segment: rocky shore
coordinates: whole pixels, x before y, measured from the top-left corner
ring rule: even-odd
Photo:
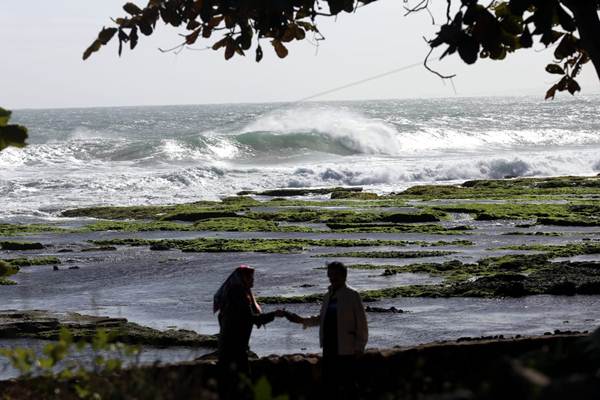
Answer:
[[[559,332],[538,337],[493,338],[463,338],[457,341],[441,342],[411,347],[376,350],[370,349],[358,359],[357,374],[353,379],[357,396],[361,399],[418,399],[422,400],[513,399],[551,400],[568,398],[581,400],[596,399],[600,389],[599,367],[600,355],[600,330],[590,335],[573,332]],[[128,369],[104,376],[95,376],[90,385],[106,396],[117,396],[110,398],[171,399],[191,398],[198,399],[215,399],[216,362],[208,360],[175,364]],[[321,362],[319,354],[298,354],[285,356],[271,356],[252,361],[252,380],[257,383],[262,376],[267,379],[273,395],[286,394],[291,399],[318,399],[322,389]],[[0,382],[0,390],[7,398],[20,399],[48,398],[75,399],[72,381],[56,382],[41,378]],[[61,396],[41,397],[45,395],[41,388],[51,388]]]
[[[243,260],[261,267],[256,291],[261,303],[284,304],[300,313],[314,309],[324,293],[322,263],[336,258],[346,262],[368,308],[374,346],[383,347],[490,333],[539,333],[559,327],[583,330],[597,326],[600,317],[594,311],[600,288],[600,176],[469,181],[459,185],[416,186],[405,191],[383,195],[363,192],[358,188],[303,189],[245,193],[220,200],[158,206],[92,207],[63,211],[65,221],[41,225],[0,224],[0,283],[6,308],[94,309],[97,300],[88,293],[99,286],[104,289],[97,294],[108,311],[118,305],[130,320],[51,311],[13,310],[0,312],[0,339],[57,339],[62,328],[68,328],[77,340],[89,341],[100,327],[108,332],[112,340],[139,345],[174,347],[216,347],[216,337],[185,330],[160,331],[144,326],[154,322],[136,319],[142,314],[161,320],[161,326],[184,326],[193,317],[203,329],[215,320],[210,306],[212,293],[232,266]],[[586,399],[599,392],[597,373],[600,362],[599,335],[557,333],[539,337],[491,337],[381,350],[369,350],[360,360],[360,373],[355,380],[360,398],[433,400],[484,399]],[[91,384],[106,398],[212,398],[216,373],[214,361],[207,359],[165,366],[144,366],[92,377]],[[315,399],[321,387],[320,356],[312,354],[263,357],[252,362],[254,382],[265,375],[274,394],[288,394],[291,399]],[[77,398],[70,382],[38,378],[0,383],[0,396],[18,399],[53,398],[39,388],[59,389],[61,399]],[[258,354],[314,351],[315,336],[294,332],[299,341],[287,349],[264,333]],[[290,338],[291,328],[274,326],[268,334]],[[496,318],[467,318],[492,312]],[[454,335],[453,324],[468,332]],[[153,299],[140,299],[139,293],[151,293]],[[411,342],[402,342],[411,333]]]
[[[74,339],[84,341],[91,341],[99,329],[105,330],[111,341],[137,345],[164,346],[209,347],[216,347],[217,339],[215,335],[202,335],[189,330],[170,330],[162,331],[130,322],[123,318],[84,315],[72,312],[63,313],[40,310],[19,311],[15,310],[0,311],[0,339],[19,339],[23,338],[49,340],[59,339],[61,329],[68,329]]]

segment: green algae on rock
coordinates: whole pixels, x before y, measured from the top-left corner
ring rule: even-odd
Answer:
[[[98,329],[104,329],[108,334],[111,341],[131,344],[160,346],[212,347],[216,347],[217,339],[215,335],[201,335],[189,330],[173,330],[161,331],[130,322],[123,318],[114,318],[98,316],[92,316],[69,312],[63,313],[35,310],[23,311],[9,310],[0,312],[0,338],[29,338],[49,340],[57,339],[62,328],[67,328],[76,340],[92,341]]]
[[[183,220],[186,215],[197,215],[202,216],[204,213],[216,213],[213,215],[207,214],[207,218],[221,216],[217,213],[227,213],[228,216],[235,212],[246,209],[251,205],[255,205],[255,203],[250,203],[246,200],[240,200],[236,202],[232,201],[226,202],[207,201],[170,205],[125,206],[111,206],[80,208],[63,211],[61,215],[65,217],[88,217],[102,219],[131,219],[140,220],[147,219],[151,220],[162,219],[170,220],[180,218]]]
[[[384,274],[389,275],[397,273],[424,273],[445,278],[443,284],[426,285],[412,285],[363,291],[361,295],[365,301],[373,301],[386,298],[403,297],[484,297],[488,298],[507,297],[519,297],[540,294],[565,295],[582,294],[600,294],[600,262],[553,262],[548,254],[532,254],[530,255],[508,255],[484,258],[475,263],[469,264],[454,260],[442,263],[424,263],[399,266],[389,265],[356,264],[347,266],[352,269],[384,270]],[[261,298],[262,303],[306,303],[317,302],[322,299],[322,294],[308,294],[310,295],[289,297],[275,296]]]
[[[60,261],[57,257],[50,256],[46,257],[38,257],[30,258],[22,257],[10,259],[0,259],[0,285],[15,285],[16,282],[5,278],[19,272],[21,267],[25,267],[37,265],[53,265],[60,264]]]
[[[98,240],[90,241],[95,244],[106,246],[122,245],[135,246],[151,246],[155,250],[161,250],[178,249],[185,252],[252,252],[285,253],[301,252],[311,247],[358,247],[381,246],[396,246],[400,247],[410,245],[441,246],[452,245],[463,246],[472,245],[470,241],[440,241],[436,242],[366,239],[233,239],[211,238],[183,239],[178,240],[174,239],[151,240],[145,239],[126,238],[122,239]]]
[[[243,196],[251,194],[263,196],[285,197],[294,196],[303,196],[310,195],[319,194],[323,195],[328,194],[335,192],[361,192],[363,188],[357,187],[330,187],[328,188],[297,188],[275,189],[267,190],[259,192],[253,191],[243,191],[236,193],[240,196]]]
[[[374,251],[370,252],[362,251],[357,252],[349,252],[326,254],[319,254],[312,257],[319,257],[338,258],[342,257],[365,258],[395,258],[399,259],[408,258],[415,258],[436,257],[454,254],[458,252],[452,251],[386,251],[380,252]]]
[[[333,199],[345,199],[368,200],[372,200],[380,198],[376,193],[364,192],[342,191],[332,191],[330,198]]]
[[[38,242],[18,242],[7,241],[0,242],[0,250],[37,250],[44,249],[44,245]]]
[[[19,271],[19,267],[12,264],[4,260],[0,260],[0,285],[14,285],[15,283],[14,281],[7,279],[7,277],[15,274]]]
[[[447,227],[437,224],[410,224],[378,223],[328,223],[327,226],[333,231],[337,233],[415,233],[428,234],[451,235],[467,235],[471,234],[472,227],[463,225],[452,227]]]
[[[194,230],[203,231],[211,231],[260,232],[312,232],[313,230],[308,227],[288,225],[290,226],[280,226],[274,222],[270,221],[255,219],[244,217],[238,217],[236,218],[223,218],[211,219],[199,222],[193,225]]]
[[[402,198],[439,199],[490,199],[546,197],[551,196],[577,196],[596,195],[600,194],[600,177],[596,176],[589,177],[567,176],[565,177],[536,178],[501,179],[495,180],[475,180],[465,182],[461,185],[427,185],[415,186],[393,196]]]
[[[4,259],[0,260],[9,263],[14,266],[20,267],[24,267],[40,265],[52,265],[61,264],[61,260],[54,256],[45,256],[43,257],[34,257],[26,258],[28,257],[23,257],[8,259]]]
[[[233,232],[312,232],[312,228],[300,226],[280,226],[276,223],[271,221],[260,220],[234,215],[234,217],[212,218],[202,219],[193,224],[167,221],[114,221],[110,220],[104,221],[99,221],[86,225],[77,231],[115,231],[132,232],[155,231],[210,231]]]
[[[305,222],[335,224],[370,223],[396,223],[419,222],[432,222],[439,221],[443,213],[439,212],[437,214],[429,213],[420,213],[418,214],[408,213],[368,211],[370,212],[361,212],[353,210],[340,210],[305,208],[290,210],[283,210],[275,212],[250,212],[244,215],[249,218],[275,221],[296,222]]]
[[[11,236],[33,234],[49,232],[65,232],[66,230],[62,228],[51,225],[37,224],[8,224],[2,223],[0,226],[0,236]]]
[[[523,250],[544,252],[548,258],[565,257],[570,257],[579,255],[600,254],[600,242],[578,242],[576,243],[571,243],[560,245],[549,245],[539,244],[519,245],[505,246],[498,248],[502,250]]]
[[[507,236],[541,236],[556,237],[562,236],[566,235],[562,232],[544,232],[540,231],[532,232],[511,231],[509,232],[502,233],[502,235]]]

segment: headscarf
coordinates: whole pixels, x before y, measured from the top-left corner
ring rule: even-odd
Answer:
[[[242,264],[231,273],[215,294],[213,300],[213,312],[215,313],[223,308],[227,301],[230,290],[235,287],[243,287],[249,301],[255,313],[260,314],[262,311],[253,294],[252,291],[244,286],[243,273],[253,273],[254,269],[248,265]]]

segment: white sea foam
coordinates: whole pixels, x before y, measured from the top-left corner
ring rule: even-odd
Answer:
[[[173,109],[180,114],[157,114],[153,109],[121,110],[113,120],[105,120],[113,114],[102,111],[73,111],[31,112],[29,127],[34,143],[23,149],[8,148],[0,153],[0,195],[3,201],[0,218],[48,218],[65,208],[104,204],[158,204],[213,199],[248,189],[258,190],[279,187],[298,187],[340,185],[363,186],[375,192],[396,191],[420,183],[453,183],[471,179],[533,176],[597,174],[600,169],[600,122],[597,117],[599,99],[576,108],[558,103],[550,108],[532,101],[514,104],[507,102],[488,107],[485,102],[476,109],[468,102],[457,104],[453,99],[451,111],[445,111],[444,101],[420,102],[410,108],[394,102],[354,106],[302,106],[264,113],[265,106],[225,106],[208,110],[198,108],[198,117],[180,118],[191,109]],[[555,118],[560,111],[565,118]]]
[[[276,152],[278,147],[309,147],[326,152],[332,149],[331,144],[335,143],[355,154],[388,155],[399,156],[452,150],[459,151],[489,151],[526,146],[567,146],[600,144],[600,136],[597,131],[589,130],[555,128],[537,129],[533,127],[526,129],[504,129],[505,123],[490,123],[488,127],[479,127],[475,131],[468,121],[461,127],[454,118],[451,125],[441,122],[435,126],[429,126],[417,121],[410,127],[403,126],[401,130],[393,123],[340,108],[321,107],[317,108],[297,108],[278,111],[265,115],[246,125],[241,131],[247,144],[251,146],[259,144],[266,148],[272,142],[272,151]],[[307,133],[312,135],[312,143],[306,145]],[[247,140],[249,133],[256,136]],[[344,154],[334,150],[335,154]],[[281,136],[289,137],[282,140]]]
[[[398,139],[398,133],[394,127],[384,121],[368,118],[356,112],[351,112],[341,109],[321,108],[293,109],[272,113],[255,120],[242,129],[242,133],[260,132],[281,135],[292,135],[310,133],[318,133],[336,141],[348,149],[360,154],[387,154],[391,155],[398,154],[401,150],[401,144]]]

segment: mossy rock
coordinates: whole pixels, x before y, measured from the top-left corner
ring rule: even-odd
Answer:
[[[231,211],[190,211],[188,212],[182,212],[170,214],[161,217],[162,220],[171,221],[183,221],[194,222],[202,220],[212,219],[217,218],[233,218],[238,217],[238,213]]]
[[[0,243],[0,248],[3,250],[39,250],[45,248],[43,244],[36,242],[13,242],[5,241]]]
[[[0,236],[10,236],[28,234],[33,234],[47,232],[64,232],[66,229],[59,228],[51,225],[37,224],[0,224]]]
[[[413,223],[432,222],[436,222],[440,220],[437,216],[432,214],[426,213],[417,213],[413,214],[407,213],[395,213],[382,216],[382,222],[401,223]]]
[[[102,316],[92,316],[73,313],[57,313],[39,310],[18,311],[12,310],[0,311],[0,338],[31,338],[47,340],[54,340],[58,338],[62,328],[67,328],[76,340],[91,341],[99,329],[105,330],[111,341],[132,344],[156,346],[214,347],[217,345],[217,337],[213,335],[201,335],[189,330],[173,330],[161,331],[129,322],[123,318],[114,318]]]
[[[2,278],[16,274],[19,270],[19,267],[12,264],[3,260],[0,260],[0,278]]]
[[[273,232],[281,230],[273,221],[258,220],[242,217],[238,217],[234,218],[217,218],[204,220],[195,224],[193,229],[201,231],[244,232],[255,232],[259,231],[266,232]]]
[[[331,187],[329,188],[297,188],[275,189],[267,190],[260,192],[251,192],[247,191],[238,193],[251,194],[255,194],[265,196],[283,197],[300,196],[304,196],[314,194],[320,194],[324,195],[336,192],[361,192],[363,188],[357,187]]]
[[[341,258],[341,257],[364,258],[394,258],[398,259],[411,258],[440,257],[457,253],[453,251],[406,251],[402,252],[398,251],[387,251],[383,252],[350,252],[327,254],[320,254],[313,257]]]
[[[474,229],[468,226],[446,227],[436,224],[407,224],[385,223],[326,223],[327,227],[334,231],[341,233],[359,233],[364,232],[397,233],[411,233],[434,234],[469,234],[468,231]]]
[[[236,205],[253,206],[260,205],[259,201],[249,196],[233,196],[229,197],[221,198],[221,202],[226,205]]]
[[[542,225],[567,226],[600,226],[600,218],[596,217],[597,218],[583,217],[579,218],[569,217],[565,218],[549,217],[545,218],[543,217],[537,219],[537,224]]]
[[[367,192],[349,191],[345,190],[343,191],[332,191],[330,198],[333,199],[346,199],[367,200],[374,200],[379,198],[379,194]]]
[[[43,257],[34,257],[32,258],[22,257],[10,259],[6,259],[2,260],[14,266],[23,267],[33,266],[40,265],[54,265],[61,264],[61,260],[56,257],[52,256],[47,256]]]

